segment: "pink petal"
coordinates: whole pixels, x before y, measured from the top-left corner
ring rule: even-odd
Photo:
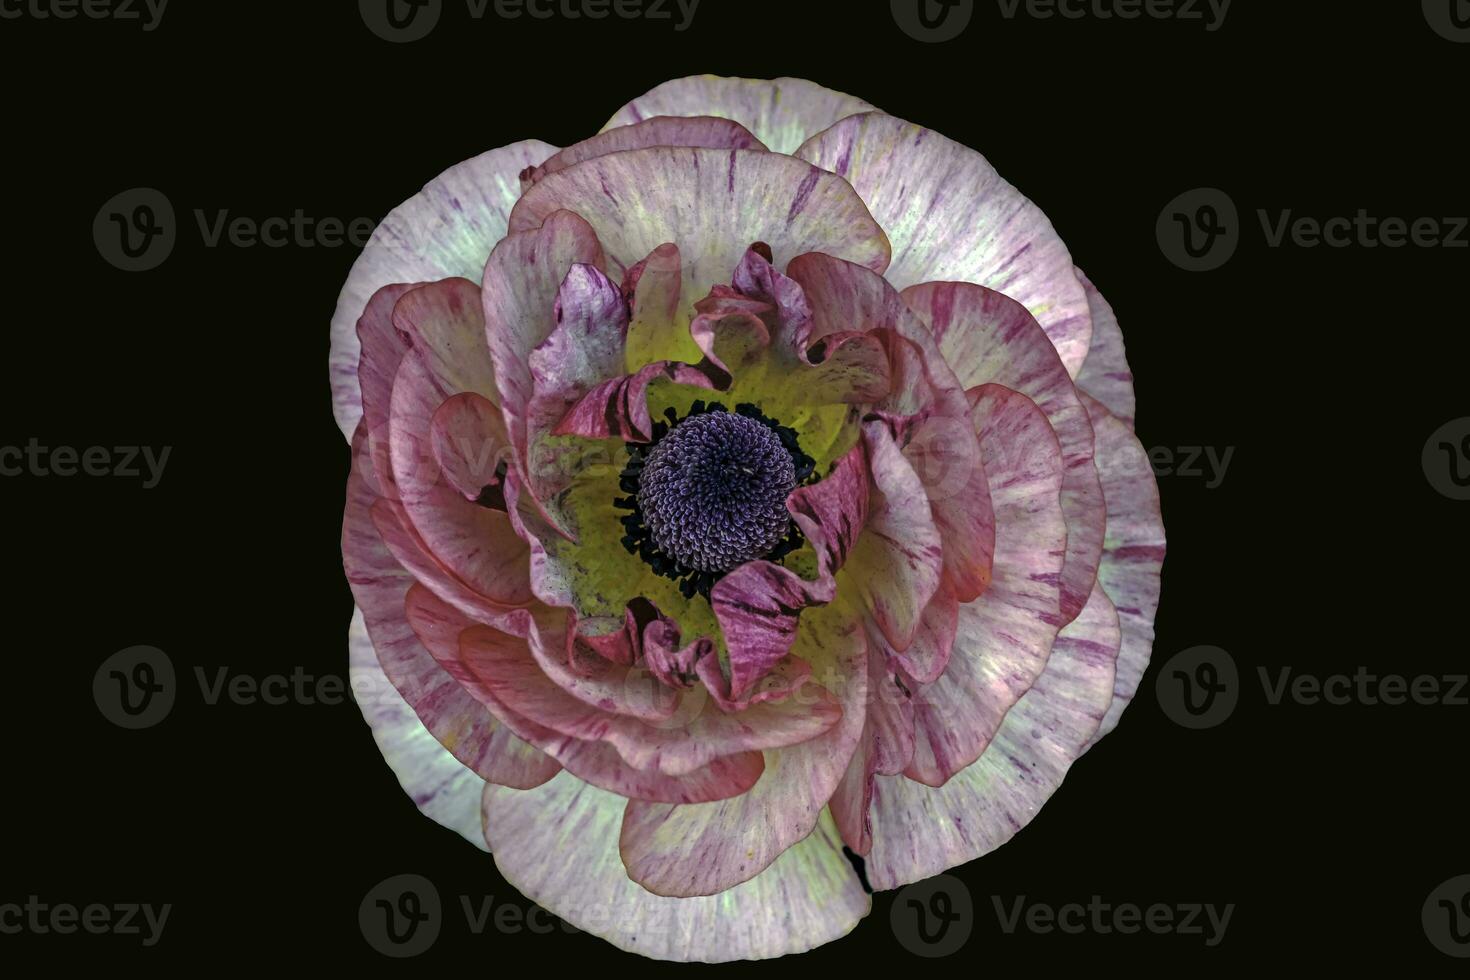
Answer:
[[[531,490],[539,491],[538,473],[541,467],[527,456],[527,418],[534,388],[530,362],[531,352],[550,336],[556,325],[554,304],[561,285],[573,265],[579,263],[603,268],[605,261],[598,241],[590,226],[577,215],[565,212],[548,215],[544,224],[531,231],[509,235],[495,246],[485,266],[482,293],[486,338],[501,398],[500,403],[515,452],[532,481]]]
[[[763,560],[746,562],[723,576],[710,592],[710,602],[729,650],[730,670],[730,698],[739,699],[777,663],[789,653],[796,637],[801,611],[815,602],[828,601],[832,595],[831,582],[809,583],[789,569]]]
[[[894,255],[885,277],[898,288],[935,280],[967,281],[987,286],[1021,301],[1036,317],[1073,375],[1086,357],[1091,330],[1088,304],[1066,248],[1042,211],[1002,178],[981,155],[930,130],[879,112],[848,117],[807,141],[795,154],[849,180],[892,240]]]
[[[503,877],[525,896],[580,929],[606,939],[620,949],[658,959],[711,962],[775,957],[807,950],[845,935],[867,912],[871,902],[844,855],[831,819],[822,819],[811,834],[794,845],[761,875],[720,895],[696,899],[657,897],[630,880],[619,855],[618,836],[626,801],[565,774],[530,792],[517,792],[489,786],[484,793],[484,832]]]
[[[844,564],[867,524],[870,507],[869,469],[866,449],[860,442],[837,460],[828,475],[816,483],[794,490],[786,500],[787,510],[817,554],[819,571],[825,577],[834,575]]]
[[[724,281],[751,242],[767,242],[781,262],[805,251],[825,251],[881,271],[887,264],[887,241],[849,184],[831,174],[786,156],[750,150],[651,147],[594,158],[548,176],[529,189],[514,208],[508,225],[512,233],[538,228],[559,210],[572,210],[588,221],[608,254],[610,272],[617,278],[663,243],[676,242],[681,250],[681,308],[689,308],[716,283]]]
[[[374,291],[393,283],[416,283],[458,276],[478,281],[492,246],[506,234],[506,219],[520,192],[518,173],[554,153],[557,147],[533,139],[495,149],[450,168],[425,186],[422,191],[390,212],[376,228],[345,281],[332,319],[329,363],[334,413],[344,436],[350,436],[362,411],[358,376],[360,349],[356,325]]]
[[[1078,386],[1107,407],[1108,411],[1132,431],[1136,409],[1132,372],[1127,362],[1123,336],[1113,309],[1079,268],[1076,274],[1086,293],[1093,323],[1093,335],[1087,357],[1076,377]]]
[[[940,785],[981,756],[1006,715],[1042,672],[1060,626],[1060,580],[1067,530],[1059,499],[1063,468],[1059,444],[1039,407],[1024,396],[994,384],[974,390],[976,423],[996,514],[997,534],[993,581],[977,600],[960,606],[952,651],[942,675],[922,689],[915,703],[916,746],[907,776],[931,785]]]
[[[890,889],[918,881],[986,854],[1010,839],[1038,813],[1096,730],[1112,695],[1113,663],[1119,636],[1117,618],[1100,587],[1079,616],[1061,633],[1043,672],[1005,718],[996,737],[980,759],[937,789],[900,777],[876,776],[871,818],[873,845],[866,858],[867,875],[874,889]]]
[[[857,854],[867,854],[871,847],[870,808],[875,774],[899,774],[908,764],[914,748],[913,693],[896,674],[881,651],[882,636],[870,628],[868,666],[868,707],[865,727],[858,746],[829,804],[832,814],[846,844]]]
[[[644,121],[605,130],[597,135],[562,150],[521,175],[523,190],[546,176],[583,161],[615,152],[652,146],[670,146],[749,149],[766,150],[765,146],[743,126],[730,120],[712,117],[670,115],[651,118]]]
[[[873,106],[859,99],[800,78],[750,79],[706,75],[681,78],[665,82],[621,108],[604,127],[603,131],[658,116],[716,116],[740,122],[776,153],[791,154],[808,136],[817,133],[847,115],[873,110]]]
[[[675,776],[687,775],[721,757],[812,740],[836,724],[841,710],[830,694],[813,685],[782,702],[764,702],[738,714],[729,714],[695,696],[699,687],[686,692],[677,715],[655,725],[587,703],[551,681],[542,670],[547,661],[527,659],[523,644],[518,646],[512,637],[489,628],[472,628],[460,637],[461,659],[495,699],[511,706],[520,717],[572,739],[607,742],[633,768]]]
[[[1063,616],[1070,621],[1086,603],[1096,576],[1102,545],[1105,509],[1093,455],[1094,436],[1087,413],[1064,364],[1039,324],[1020,303],[972,283],[930,282],[905,289],[903,298],[926,321],[944,356],[966,388],[988,383],[999,384],[1026,395],[1043,410],[1063,449],[1066,465],[1061,498],[1068,525],[1068,552],[1063,574]]]
[[[1136,691],[1150,657],[1161,586],[1160,575],[1165,553],[1165,539],[1157,484],[1144,448],[1123,421],[1111,417],[1099,402],[1087,400],[1097,434],[1097,460],[1107,507],[1107,535],[1097,579],[1118,610],[1122,633],[1113,698],[1094,741],[1112,730]]]
[[[455,758],[431,734],[385,676],[366,629],[361,610],[354,610],[348,637],[349,659],[349,679],[356,702],[385,761],[420,811],[440,825],[457,832],[482,849],[486,848],[475,801],[481,796],[486,781]]]
[[[766,772],[749,792],[724,802],[674,806],[630,801],[621,830],[621,855],[629,877],[656,895],[688,897],[717,894],[757,876],[816,827],[827,802],[845,772],[864,725],[867,684],[866,647],[857,618],[833,607],[821,607],[812,628],[803,630],[804,659],[824,665],[812,674],[842,697],[842,720],[820,736],[768,753]],[[738,716],[747,718],[759,705]]]
[[[417,586],[407,597],[407,616],[417,636],[436,661],[505,726],[500,730],[515,733],[517,751],[497,758],[498,768],[486,778],[500,785],[529,788],[551,777],[561,767],[589,782],[631,798],[674,803],[701,802],[726,798],[746,791],[757,781],[765,765],[760,752],[739,753],[714,760],[708,765],[678,777],[635,769],[623,761],[614,748],[604,743],[569,738],[516,714],[511,704],[502,700],[460,660],[461,635],[477,625]],[[527,657],[526,639],[498,632],[494,638],[514,654]]]
[[[391,463],[388,458],[389,424],[392,389],[397,372],[409,344],[393,325],[393,311],[400,296],[420,285],[399,283],[384,286],[372,295],[355,326],[361,351],[353,391],[361,390],[361,416],[366,428],[368,443],[377,482],[380,487],[392,487]]]
[[[350,477],[343,529],[344,569],[385,676],[418,717],[425,728],[461,762],[486,779],[514,778],[527,787],[552,776],[555,766],[526,764],[533,752],[499,724],[491,713],[433,660],[409,624],[406,612],[407,597],[416,580],[396,560],[374,533],[368,514],[374,500],[364,481],[355,473]],[[368,695],[357,691],[359,703]]]
[[[444,401],[432,416],[430,438],[434,460],[443,476],[452,487],[469,501],[478,501],[487,489],[497,490],[502,477],[496,474],[500,464],[507,461],[510,450],[501,415],[497,407],[483,396],[473,392],[463,392]]]
[[[503,512],[471,503],[445,479],[433,455],[433,418],[446,399],[467,390],[460,385],[475,382],[478,370],[454,359],[450,352],[476,347],[474,338],[484,334],[477,289],[465,280],[448,280],[411,290],[400,299],[394,317],[403,332],[418,339],[402,360],[394,386],[390,425],[390,452],[398,495],[406,514],[428,551],[449,570],[477,592],[501,603],[518,604],[530,600],[527,550]]]
[[[879,420],[863,424],[863,438],[868,454],[873,485],[867,524],[852,553],[848,565],[856,592],[890,644],[898,650],[906,650],[914,640],[922,613],[940,586],[943,548],[922,483],[898,448],[887,425]]]

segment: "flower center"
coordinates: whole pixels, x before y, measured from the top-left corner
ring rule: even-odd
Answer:
[[[628,550],[639,554],[659,573],[680,580],[685,596],[707,592],[721,575],[750,560],[765,557],[780,558],[800,544],[785,506],[786,496],[811,474],[812,460],[800,451],[793,431],[765,417],[754,405],[739,405],[733,414],[719,403],[696,402],[683,420],[668,412],[672,426],[655,426],[655,442],[648,446],[630,446],[631,461],[623,476],[622,489],[632,495],[615,503],[634,512],[622,520],[629,533],[622,541]]]

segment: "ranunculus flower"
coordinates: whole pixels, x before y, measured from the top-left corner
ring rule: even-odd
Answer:
[[[504,877],[541,906],[625,949],[659,958],[716,961],[804,951],[851,931],[871,902],[842,845],[863,856],[872,888],[891,889],[976,858],[1006,841],[1037,812],[1081,752],[1116,723],[1148,662],[1164,546],[1156,486],[1132,427],[1132,383],[1114,314],[1080,272],[1044,214],[969,148],[808,81],[696,77],[669,82],[618,110],[600,134],[564,150],[527,140],[453,166],[387,217],[349,275],[332,324],[331,370],[337,417],[354,448],[343,533],[344,564],[359,611],[349,633],[354,684],[381,751],[421,810],[491,851]]]

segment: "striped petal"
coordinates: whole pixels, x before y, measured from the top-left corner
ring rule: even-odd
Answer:
[[[629,802],[621,830],[621,854],[628,876],[655,894],[681,897],[715,895],[759,875],[786,851],[813,831],[848,765],[862,731],[867,684],[866,646],[858,616],[836,604],[807,610],[795,652],[814,667],[813,677],[842,698],[842,720],[822,735],[767,754],[765,773],[750,791],[731,800],[687,806],[671,806]]]
[[[1063,571],[1063,616],[1070,621],[1086,603],[1095,580],[1102,547],[1105,509],[1094,459],[1094,434],[1076,387],[1051,342],[1026,308],[1012,299],[972,283],[930,282],[905,289],[902,298],[924,319],[948,363],[966,388],[993,382],[1025,395],[1043,410],[1061,445],[1066,466],[1062,488],[1062,504],[1068,524],[1067,556]]]
[[[374,291],[393,283],[417,283],[459,276],[479,282],[486,259],[495,243],[505,235],[508,215],[520,194],[519,173],[555,153],[557,148],[535,139],[507,145],[455,165],[428,183],[423,190],[390,212],[381,222],[353,266],[339,296],[331,324],[329,366],[334,415],[343,434],[349,439],[363,411],[358,376],[360,349],[356,325]]]
[[[348,634],[349,678],[354,697],[384,759],[415,806],[436,823],[458,833],[477,846],[486,850],[476,804],[487,782],[465,766],[437,741],[389,682],[380,665],[360,609],[355,609]]]
[[[551,174],[583,161],[615,152],[652,146],[667,146],[750,149],[763,150],[768,149],[743,126],[736,122],[711,116],[697,117],[671,115],[655,117],[631,124],[608,129],[591,138],[572,145],[520,175],[523,189]]]
[[[1039,407],[1019,393],[992,384],[976,389],[975,418],[996,513],[997,535],[993,578],[988,590],[975,601],[961,605],[952,650],[942,675],[915,694],[916,745],[907,775],[912,779],[938,787],[982,755],[1008,713],[1042,672],[1061,624],[1059,586],[1067,529],[1059,500],[1063,468],[1059,444]]]
[[[618,278],[663,243],[677,243],[681,260],[681,309],[690,307],[717,283],[725,281],[752,242],[767,242],[780,264],[805,251],[824,251],[881,271],[888,261],[888,241],[852,188],[840,178],[791,157],[751,150],[651,147],[590,159],[548,176],[530,188],[513,209],[508,225],[512,234],[535,230],[561,209],[575,212],[591,225],[609,258],[608,272]]]
[[[1088,304],[1066,247],[1042,211],[999,175],[981,154],[927,129],[879,112],[848,117],[807,141],[795,155],[849,180],[893,242],[893,258],[885,276],[899,289],[918,283],[943,280],[966,281],[986,286],[1017,299],[1035,315],[1073,376],[1086,357],[1091,330]]]
[[[1127,362],[1123,336],[1113,309],[1079,268],[1076,273],[1087,295],[1093,323],[1093,335],[1088,354],[1076,379],[1078,386],[1104,405],[1110,413],[1131,430],[1134,426],[1136,403],[1131,369]]]
[[[1165,554],[1165,537],[1157,485],[1145,450],[1128,425],[1109,415],[1099,401],[1087,400],[1097,434],[1097,459],[1107,506],[1107,531],[1098,580],[1118,610],[1122,634],[1113,699],[1094,741],[1112,730],[1135,694],[1150,658],[1161,586],[1161,569]]]
[[[622,107],[604,127],[603,131],[658,116],[712,116],[735,120],[756,135],[766,146],[777,153],[790,154],[806,139],[847,115],[869,111],[875,108],[864,101],[799,78],[751,79],[705,75],[686,77],[665,82]]]
[[[620,949],[659,959],[706,962],[770,958],[810,949],[846,935],[870,909],[870,899],[844,855],[831,818],[822,818],[811,833],[782,854],[762,874],[719,895],[703,898],[668,898],[652,894],[628,878],[617,845],[626,801],[565,774],[534,790],[521,793],[487,785],[484,794],[484,833],[501,874],[521,893],[578,928],[604,938]]]
[[[892,889],[926,878],[984,855],[1009,840],[1038,813],[1097,730],[1111,697],[1119,634],[1117,615],[1099,586],[1080,615],[1059,635],[1043,673],[1008,713],[994,739],[980,759],[937,789],[899,776],[876,776],[871,813],[872,846],[866,858],[867,875],[874,889]]]

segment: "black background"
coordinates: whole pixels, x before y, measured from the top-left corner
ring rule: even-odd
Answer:
[[[694,73],[809,77],[977,148],[1044,210],[1120,316],[1138,384],[1138,433],[1146,447],[1235,447],[1224,481],[1160,476],[1169,544],[1153,668],[1118,730],[1082,759],[1041,814],[1006,847],[958,870],[975,903],[974,935],[957,955],[930,963],[905,952],[889,926],[890,892],[849,938],[765,969],[934,968],[986,975],[1041,968],[1237,970],[1250,964],[1464,971],[1425,940],[1419,908],[1435,885],[1470,870],[1465,818],[1465,707],[1269,704],[1255,671],[1464,673],[1466,507],[1433,491],[1418,462],[1428,434],[1466,410],[1464,286],[1470,249],[1268,248],[1254,212],[1414,217],[1466,215],[1463,96],[1470,50],[1431,31],[1418,4],[1235,3],[1218,32],[1196,21],[1005,18],[986,0],[958,40],[923,45],[898,30],[886,4],[703,0],[689,31],[651,20],[471,20],[454,0],[430,38],[396,46],[370,34],[352,3],[233,4],[174,1],[155,32],[121,21],[0,20],[0,74],[6,95],[6,301],[0,444],[172,446],[163,480],[4,478],[6,826],[0,901],[173,903],[162,941],[148,950],[128,936],[0,935],[0,953],[132,965],[391,967],[360,936],[357,903],[383,877],[412,871],[432,879],[446,903],[447,924],[419,969],[665,969],[584,935],[470,934],[457,910],[459,894],[529,907],[498,875],[491,858],[419,815],[386,768],[353,704],[205,705],[192,671],[343,676],[350,603],[337,542],[349,452],[333,422],[326,380],[327,326],[354,248],[205,248],[191,213],[377,219],[451,163],[530,136],[565,146],[594,133],[621,104],[666,79]],[[1111,902],[1236,904],[1220,946],[1190,936],[1003,934],[991,901],[1087,902],[1096,893]],[[1152,693],[1159,663],[1198,643],[1228,649],[1244,677],[1240,707],[1223,726],[1189,732],[1166,719]],[[137,643],[166,650],[184,685],[164,723],[136,733],[113,727],[92,704],[91,676],[107,655]],[[1176,194],[1200,186],[1225,189],[1241,209],[1243,242],[1223,269],[1191,274],[1168,263],[1155,240],[1155,218]],[[164,191],[180,216],[179,245],[158,270],[124,274],[100,258],[90,227],[104,200],[139,185]]]

